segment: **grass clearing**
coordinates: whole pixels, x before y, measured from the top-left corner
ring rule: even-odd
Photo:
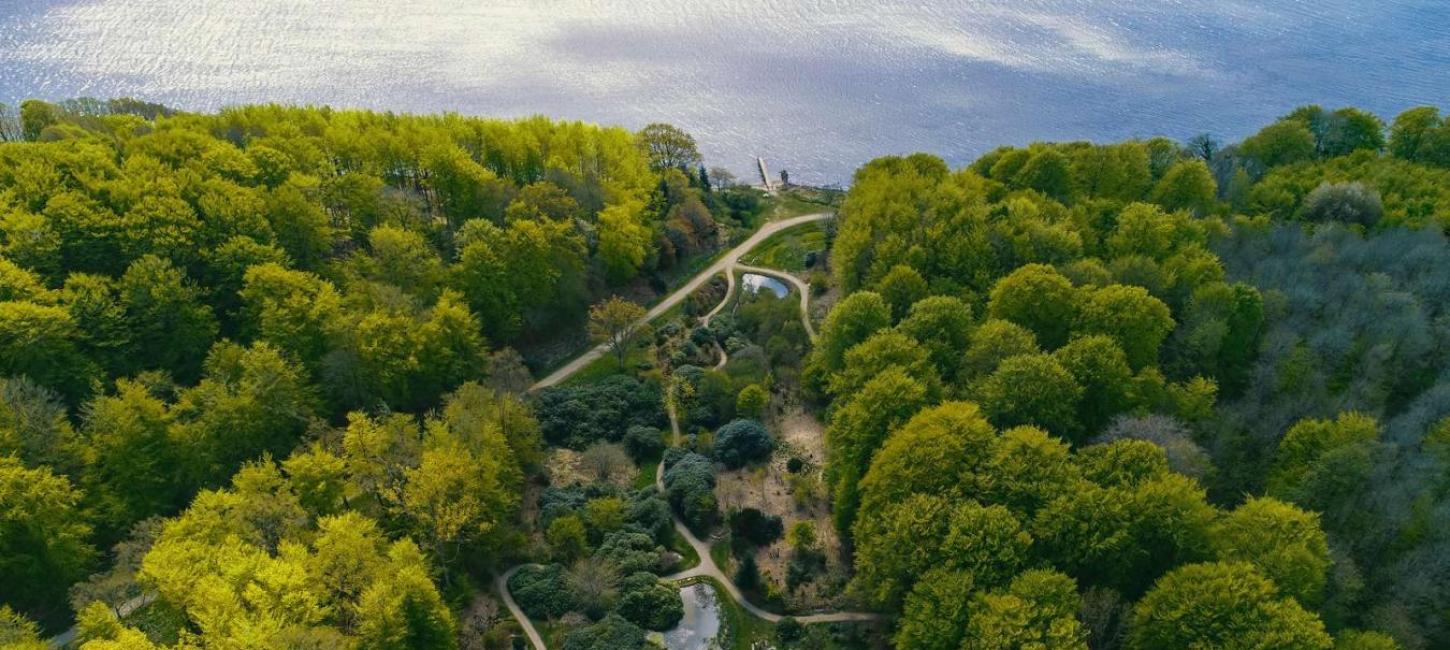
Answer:
[[[806,270],[805,256],[810,252],[816,252],[823,256],[826,245],[826,224],[818,221],[805,224],[779,232],[765,239],[759,246],[742,256],[741,260],[744,264],[769,268],[798,273]]]
[[[681,555],[682,559],[677,571],[684,571],[695,567],[699,565],[701,561],[699,555],[683,536],[677,530],[673,532],[668,549]]]
[[[834,210],[844,195],[842,191],[813,188],[801,186],[794,186],[779,191],[777,195],[771,198],[767,213],[768,220],[780,220],[802,215]]]

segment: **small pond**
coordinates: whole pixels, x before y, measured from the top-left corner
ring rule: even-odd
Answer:
[[[680,591],[683,602],[684,615],[679,624],[674,628],[664,633],[664,646],[670,650],[708,650],[716,645],[714,641],[720,632],[721,624],[719,604],[714,588],[705,582],[682,587]]]
[[[742,287],[751,293],[758,293],[762,289],[768,289],[778,297],[783,298],[789,293],[789,287],[782,281],[772,277],[751,273],[746,273],[741,276]]]

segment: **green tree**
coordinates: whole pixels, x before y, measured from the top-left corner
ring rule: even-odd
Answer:
[[[874,456],[869,469],[860,483],[861,505],[858,521],[876,520],[885,508],[916,494],[962,499],[992,483],[988,467],[997,438],[996,432],[983,416],[977,405],[969,402],[948,402],[918,412],[905,424],[892,432]]]
[[[1079,418],[1085,432],[1099,432],[1113,417],[1128,410],[1134,404],[1131,392],[1132,374],[1126,356],[1115,340],[1104,335],[1090,335],[1077,338],[1057,350],[1053,356],[1084,390],[1079,410]]]
[[[174,417],[166,403],[154,396],[146,386],[136,381],[118,380],[115,396],[99,395],[86,406],[83,432],[88,445],[90,466],[83,476],[92,501],[111,530],[124,530],[132,523],[152,515],[168,513],[183,505],[186,485],[176,473],[183,461],[179,456],[181,442],[173,438]]]
[[[1243,142],[1240,147],[1246,155],[1256,160],[1266,168],[1271,168],[1313,159],[1316,149],[1315,135],[1303,121],[1292,119],[1285,119],[1266,127]]]
[[[687,132],[675,126],[664,123],[651,123],[641,130],[637,136],[637,140],[649,159],[651,167],[657,170],[683,168],[692,168],[699,165],[701,160],[694,137]]]
[[[890,307],[880,294],[867,291],[858,291],[846,297],[831,310],[822,326],[811,362],[828,375],[837,371],[842,367],[847,350],[864,341],[877,331],[890,327],[892,321]]]
[[[1320,149],[1322,155],[1326,157],[1343,156],[1362,149],[1377,153],[1385,149],[1386,143],[1384,134],[1385,125],[1379,117],[1370,112],[1354,108],[1342,108],[1336,110],[1327,117],[1327,125]]]
[[[1027,425],[1039,426],[1069,439],[1081,433],[1077,413],[1084,389],[1065,368],[1049,354],[1030,354],[1010,357],[1003,361],[991,375],[975,385],[973,392],[990,420],[1000,427]]]
[[[1069,577],[1047,570],[1029,570],[1016,577],[1006,589],[977,595],[972,605],[964,647],[1007,650],[1022,648],[1053,648],[1088,650],[1087,631],[1077,618],[1081,605],[1076,583]]]
[[[55,475],[47,468],[29,469],[12,456],[0,456],[0,582],[6,585],[5,603],[40,618],[63,618],[66,587],[85,576],[96,553],[88,541],[92,530],[80,507],[83,495],[64,477]]]
[[[1169,210],[1186,210],[1196,214],[1202,214],[1209,211],[1217,195],[1217,186],[1212,174],[1204,160],[1193,159],[1175,163],[1157,184],[1152,193],[1152,201]]]
[[[894,322],[905,317],[912,305],[926,296],[928,292],[927,281],[913,268],[903,264],[897,264],[876,285],[875,289],[891,307]]]
[[[954,381],[962,364],[962,352],[967,349],[974,326],[971,308],[959,298],[947,296],[931,296],[913,304],[906,318],[898,324],[897,330],[912,338],[927,349],[929,356],[939,375],[946,383]]]
[[[399,562],[399,556],[417,552],[404,546],[401,550],[394,548],[392,561],[403,566],[377,582],[361,595],[358,607],[358,627],[359,647],[380,650],[449,650],[456,647],[455,626],[452,614],[428,576],[420,559]]]
[[[359,265],[363,273],[374,280],[390,284],[408,293],[423,297],[431,297],[437,286],[442,282],[444,271],[442,262],[437,253],[423,238],[421,234],[394,226],[378,226],[368,233],[370,255],[358,257]]]
[[[603,262],[612,282],[619,283],[634,275],[645,261],[649,251],[649,230],[640,222],[643,206],[635,201],[607,207],[598,214],[599,257]]]
[[[1063,153],[1051,148],[1044,148],[1031,156],[1013,178],[1020,187],[1038,191],[1055,200],[1066,201],[1071,195],[1073,184],[1072,172],[1069,160]]]
[[[34,141],[39,140],[42,132],[60,119],[60,110],[54,105],[37,99],[27,99],[20,104],[20,119],[23,135],[26,140]]]
[[[1319,515],[1272,498],[1264,497],[1250,499],[1222,518],[1215,527],[1213,535],[1215,554],[1223,562],[1245,562],[1253,565],[1276,585],[1281,593],[1295,598],[1307,607],[1316,607],[1321,601],[1331,561],[1326,536],[1319,526]]]
[[[278,350],[264,343],[257,343],[248,348],[225,342],[216,346],[206,358],[203,378],[196,386],[181,392],[172,410],[173,416],[183,423],[175,434],[190,452],[183,456],[183,475],[195,485],[220,482],[233,473],[241,464],[265,453],[281,457],[294,447],[315,411],[315,396],[302,371],[283,357]]]
[[[940,383],[930,362],[927,351],[913,339],[893,329],[879,331],[847,351],[840,371],[831,376],[827,388],[830,393],[838,396],[855,394],[869,381],[890,367],[899,367],[923,383],[933,397],[940,393]]]
[[[976,585],[970,572],[934,569],[923,575],[915,584],[905,600],[900,621],[893,639],[895,647],[905,650],[957,650],[962,647],[971,610]]]
[[[869,381],[833,415],[827,433],[828,449],[831,458],[826,479],[832,484],[835,500],[833,517],[839,531],[850,531],[858,504],[860,479],[866,472],[877,449],[885,440],[890,431],[905,422],[930,401],[927,387],[898,366],[892,366]]]
[[[1131,368],[1138,369],[1155,364],[1161,343],[1172,330],[1175,324],[1168,306],[1139,286],[1110,285],[1085,293],[1074,329],[1085,334],[1104,334],[1116,340],[1126,355]]]
[[[1426,137],[1430,132],[1443,128],[1443,122],[1438,109],[1432,106],[1422,106],[1409,109],[1398,115],[1391,126],[1388,145],[1390,153],[1397,158],[1413,161],[1422,159],[1422,147],[1426,142]]]
[[[1129,647],[1139,650],[1175,649],[1195,647],[1313,649],[1329,650],[1333,644],[1321,621],[1293,600],[1277,594],[1272,582],[1245,563],[1209,563],[1184,566],[1165,575],[1134,609]]]
[[[1334,646],[1334,650],[1400,650],[1401,646],[1390,636],[1379,632],[1354,630],[1344,630],[1339,633]]]
[[[615,296],[608,300],[597,304],[590,309],[589,318],[590,337],[594,341],[605,344],[616,357],[620,369],[624,368],[625,359],[634,343],[648,330],[649,326],[644,320],[647,314],[643,307]]]
[[[851,589],[876,606],[892,611],[897,610],[918,579],[929,570],[941,567],[940,545],[947,532],[952,503],[943,497],[915,494],[898,503],[886,507],[876,519],[860,519],[854,532],[856,573],[852,580]]]
[[[332,284],[310,273],[286,269],[281,264],[265,263],[246,269],[241,296],[250,331],[260,339],[288,352],[309,366],[317,364],[330,348],[332,335],[344,316],[341,296]]]
[[[1035,333],[1036,341],[1050,349],[1054,349],[1066,342],[1069,328],[1075,317],[1078,297],[1072,283],[1050,266],[1039,264],[1029,264],[1019,268],[1001,279],[993,286],[988,304],[988,313],[993,318],[1011,321]]]
[[[12,650],[45,650],[51,646],[40,638],[39,626],[21,614],[14,611],[7,605],[0,605],[0,646]]]
[[[1015,323],[1005,320],[991,319],[983,322],[970,336],[970,341],[963,358],[960,379],[969,379],[992,374],[1005,359],[1017,356],[1036,354],[1040,352],[1036,339],[1032,332]]]
[[[744,417],[761,418],[769,401],[769,393],[759,384],[750,384],[740,390],[736,400],[736,413]]]
[[[588,550],[588,544],[585,527],[581,519],[574,515],[567,515],[557,518],[550,522],[545,536],[552,552],[560,561],[569,562],[582,556]]]
[[[129,267],[118,283],[120,301],[125,311],[125,322],[132,348],[127,356],[133,369],[164,369],[173,373],[183,382],[195,379],[208,349],[218,333],[218,324],[209,306],[202,302],[200,293],[187,279],[184,272],[163,259],[149,255],[138,260]]]
[[[1298,421],[1286,432],[1280,441],[1267,478],[1269,494],[1284,494],[1302,483],[1316,460],[1335,450],[1376,440],[1379,436],[1379,424],[1374,418],[1361,413],[1350,411],[1339,414],[1334,420],[1307,418]]]
[[[89,392],[90,382],[96,370],[80,351],[76,343],[79,337],[74,319],[65,309],[23,301],[0,302],[0,374],[7,376],[25,376],[76,401]]]

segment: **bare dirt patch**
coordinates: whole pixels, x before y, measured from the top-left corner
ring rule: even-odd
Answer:
[[[825,574],[842,574],[841,544],[831,522],[830,504],[825,492],[822,476],[824,461],[824,427],[816,417],[797,403],[781,404],[778,396],[766,421],[779,446],[767,464],[718,473],[716,494],[722,513],[753,507],[767,514],[780,516],[787,532],[799,521],[813,522],[820,548],[826,552],[827,570],[789,594],[785,582],[791,549],[785,538],[756,550],[756,560],[762,574],[797,612],[806,612],[830,606],[839,595],[839,586]],[[798,474],[787,471],[791,458],[803,459],[805,465]],[[733,572],[735,563],[732,559],[730,568],[722,567],[727,573]]]

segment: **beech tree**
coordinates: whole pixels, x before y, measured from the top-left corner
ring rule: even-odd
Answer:
[[[1049,349],[1055,349],[1065,343],[1077,310],[1077,293],[1070,281],[1051,267],[1043,264],[1029,264],[1019,268],[1000,280],[993,286],[988,304],[988,313],[994,318],[1013,322],[1033,332],[1037,341]]]
[[[1319,619],[1290,598],[1279,596],[1272,582],[1246,563],[1209,563],[1184,566],[1165,575],[1134,609],[1129,645],[1133,648],[1147,650],[1194,647],[1272,647],[1293,650],[1329,649],[1334,645]]]
[[[604,302],[597,304],[590,309],[589,322],[591,340],[606,344],[616,357],[619,367],[623,368],[627,356],[631,347],[650,326],[642,321],[646,316],[646,310],[638,305],[615,296]]]

